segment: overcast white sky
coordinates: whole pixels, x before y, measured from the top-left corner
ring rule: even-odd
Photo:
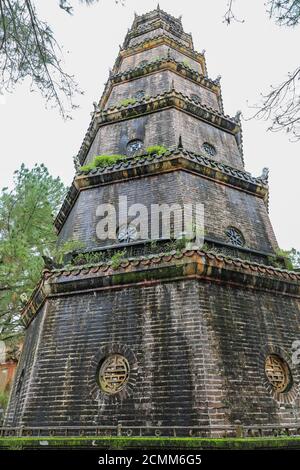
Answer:
[[[64,122],[60,117],[57,110],[45,109],[45,104],[39,93],[30,93],[27,84],[18,87],[13,94],[2,97],[0,104],[1,168],[0,187],[11,185],[13,172],[23,162],[30,167],[36,162],[45,164],[53,175],[60,177],[69,185],[74,175],[72,156],[77,154],[89,122],[93,102],[99,99],[108,76],[108,71],[114,62],[127,30],[132,24],[134,13],[142,14],[157,7],[157,0],[125,0],[126,6],[116,5],[113,0],[101,0],[90,8],[71,0],[76,8],[73,16],[69,16],[57,7],[58,0],[47,1],[35,0],[41,16],[51,24],[60,43],[70,52],[66,57],[66,68],[75,75],[85,94],[78,97],[79,109],[74,112],[72,121]],[[252,115],[248,105],[258,102],[260,93],[268,90],[269,85],[281,82],[289,71],[293,71],[299,63],[300,28],[290,29],[276,26],[268,17],[264,5],[264,0],[235,0],[236,15],[245,23],[234,23],[228,27],[222,21],[226,6],[226,0],[160,0],[160,7],[175,16],[182,15],[185,32],[192,32],[196,51],[206,50],[208,73],[211,78],[222,75],[222,91],[226,115],[234,115],[239,108],[246,117]],[[257,176],[265,166],[270,167],[270,214],[279,244],[283,248],[300,247],[299,232],[299,182],[300,164],[299,151],[300,143],[291,143],[285,134],[267,132],[268,123],[251,120],[243,122],[244,149],[246,169]]]

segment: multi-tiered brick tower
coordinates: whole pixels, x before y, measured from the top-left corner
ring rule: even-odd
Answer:
[[[60,242],[74,239],[83,242],[82,254],[64,267],[45,270],[41,281],[23,312],[26,329],[25,343],[6,418],[6,426],[32,428],[48,427],[55,435],[67,427],[70,435],[79,432],[101,433],[106,432],[145,435],[214,435],[233,434],[243,426],[253,433],[270,433],[275,428],[285,428],[293,432],[299,427],[299,366],[295,357],[295,341],[300,339],[299,292],[299,274],[285,270],[276,256],[277,244],[268,215],[268,188],[266,171],[257,179],[244,170],[241,127],[238,114],[233,119],[224,114],[219,80],[208,78],[204,54],[194,50],[191,36],[183,31],[181,21],[158,9],[141,16],[136,16],[117,58],[99,104],[95,108],[90,125],[79,153],[80,165],[87,164],[97,155],[127,155],[111,165],[78,172],[55,222]],[[117,205],[119,196],[127,196],[128,204],[141,203],[145,205],[199,202],[205,205],[205,246],[201,249],[173,250],[169,240],[137,240],[135,232],[119,227],[118,239],[102,241],[97,238],[97,206],[102,203]],[[168,152],[148,151],[150,146],[164,146]]]

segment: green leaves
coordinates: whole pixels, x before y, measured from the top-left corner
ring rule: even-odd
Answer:
[[[39,278],[44,264],[41,256],[46,248],[52,250],[56,244],[56,236],[53,225],[53,214],[58,210],[65,192],[65,187],[59,178],[53,178],[44,165],[36,165],[30,170],[23,165],[14,175],[14,188],[11,192],[5,187],[0,194],[0,339],[4,340],[20,332],[19,311],[22,304],[20,297],[24,292],[29,297],[31,292]]]
[[[12,91],[16,85],[27,78],[31,79],[30,90],[39,90],[47,102],[50,102],[59,108],[61,115],[65,118],[70,118],[70,111],[76,107],[73,102],[74,95],[80,92],[74,78],[63,70],[61,64],[61,50],[55,39],[52,29],[46,22],[39,19],[34,4],[31,0],[17,0],[13,2],[9,0],[0,0],[0,90]],[[61,6],[66,12],[68,8],[67,2],[61,2]]]
[[[84,172],[88,172],[93,169],[96,168],[108,166],[112,165],[118,161],[126,159],[126,155],[121,155],[115,154],[117,155],[103,155],[95,156],[92,162],[86,165],[80,166],[80,170]]]
[[[146,153],[150,155],[151,155],[155,154],[159,156],[162,155],[168,151],[168,150],[165,146],[159,145],[153,145],[155,146],[150,146],[146,148]]]

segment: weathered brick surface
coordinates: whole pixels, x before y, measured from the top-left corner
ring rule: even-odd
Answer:
[[[259,251],[271,252],[278,246],[269,220],[266,207],[262,199],[252,195],[182,171],[175,172],[126,181],[82,191],[73,208],[60,234],[60,240],[66,240],[73,237],[82,241],[86,244],[87,249],[99,246],[105,242],[96,239],[96,225],[100,218],[96,216],[96,207],[102,203],[111,203],[116,207],[118,216],[118,208],[119,196],[128,196],[128,206],[138,202],[143,204],[150,209],[151,204],[165,204],[203,203],[205,214],[205,235],[226,242],[225,230],[230,224],[241,230],[245,238],[246,246]]]
[[[151,49],[145,50],[140,52],[123,58],[118,71],[123,71],[131,69],[136,67],[143,61],[152,61],[163,57],[167,57],[169,52],[171,57],[172,57],[179,62],[183,62],[190,66],[194,70],[198,72],[203,74],[204,72],[200,63],[178,51],[174,49],[169,47],[168,45],[163,44]]]
[[[44,313],[45,309],[43,307],[38,316],[32,324],[30,329],[26,331],[26,334],[24,342],[25,345],[23,349],[21,357],[14,380],[14,384],[11,393],[11,397],[8,409],[6,415],[6,419],[9,424],[18,425],[20,422],[27,399],[27,392],[31,386],[31,379],[34,371],[33,370],[36,361],[37,353],[43,326]]]
[[[189,40],[182,36],[175,35],[163,28],[157,28],[133,38],[129,41],[128,47],[132,47],[137,45],[141,43],[146,40],[154,38],[158,36],[162,36],[162,35],[172,38],[170,39],[174,39],[179,42],[185,47],[189,47]]]
[[[226,424],[233,423],[235,419],[241,420],[245,425],[294,422],[299,416],[299,400],[289,405],[279,405],[270,395],[264,384],[265,376],[260,360],[261,349],[273,343],[290,352],[293,340],[298,339],[300,324],[299,309],[295,300],[263,293],[195,281],[181,281],[149,287],[127,288],[117,291],[73,296],[49,301],[42,329],[41,316],[36,318],[29,328],[28,335],[41,335],[36,345],[34,372],[27,357],[32,354],[32,345],[27,342],[18,370],[24,369],[24,384],[17,399],[13,396],[7,422],[12,423],[16,412],[16,422],[27,426],[90,425],[158,425],[179,426]],[[96,369],[90,367],[92,359],[104,345],[125,345],[136,356],[137,376],[130,395],[118,400],[91,395],[91,384],[95,382]],[[17,402],[25,402],[21,415],[15,407]]]
[[[230,165],[236,168],[243,169],[243,164],[234,135],[213,126],[183,112],[175,109],[167,109],[159,112],[134,118],[128,120],[105,125],[100,127],[87,155],[86,162],[90,162],[95,155],[108,154],[126,154],[126,146],[129,141],[135,139],[139,139],[143,141],[145,150],[148,146],[155,145],[163,145],[169,148],[178,144],[180,134],[185,148],[199,154],[204,152],[202,147],[204,142],[208,142],[215,146],[217,151],[216,160]]]
[[[182,93],[186,96],[190,97],[194,94],[198,95],[201,99],[201,103],[218,111],[221,111],[216,93],[206,88],[202,87],[192,81],[182,77],[170,71],[165,70],[160,73],[155,73],[149,76],[145,76],[131,81],[118,84],[114,86],[105,107],[107,108],[120,105],[121,100],[134,97],[136,92],[142,90],[145,92],[145,96],[156,96],[165,92],[169,92],[173,85],[175,90]]]

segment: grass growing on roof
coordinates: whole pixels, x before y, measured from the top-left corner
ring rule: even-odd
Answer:
[[[134,98],[124,98],[126,99],[122,99],[119,103],[120,106],[124,106],[124,107],[135,104],[137,100]]]
[[[86,165],[81,166],[80,170],[84,172],[87,172],[95,168],[110,166],[117,162],[118,161],[123,160],[127,157],[124,155],[114,154],[116,155],[103,155],[95,156],[92,162]]]
[[[159,155],[165,154],[164,153],[168,150],[165,146],[159,145],[154,145],[146,148],[146,153],[150,155],[154,154]]]
[[[126,155],[116,154],[114,155],[103,155],[95,156],[92,162],[86,165],[80,166],[80,170],[84,172],[88,172],[93,169],[103,167],[110,166],[119,161],[126,159]],[[154,145],[146,148],[145,153],[149,155],[153,155],[154,154],[158,155],[162,155],[168,151],[166,147],[162,145]]]

